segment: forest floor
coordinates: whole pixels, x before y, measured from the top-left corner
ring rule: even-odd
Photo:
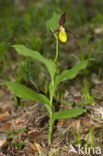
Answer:
[[[0,150],[1,148],[0,156],[38,156],[38,148],[39,148],[43,156],[47,156],[51,155],[62,156],[82,155],[82,153],[80,154],[69,152],[71,148],[70,149],[70,144],[72,144],[74,148],[78,151],[78,144],[82,144],[84,148],[86,143],[89,147],[91,145],[95,147],[100,147],[103,151],[103,106],[102,108],[103,102],[103,81],[101,82],[96,82],[95,86],[92,90],[94,96],[95,104],[91,105],[86,105],[87,113],[76,118],[70,119],[59,120],[54,126],[54,130],[53,134],[52,143],[49,148],[47,140],[48,126],[48,120],[49,116],[42,104],[35,103],[34,101],[22,101],[21,104],[25,102],[25,106],[19,106],[19,103],[14,102],[14,98],[8,88],[4,88],[0,90]],[[65,90],[65,98],[71,99],[74,101],[74,105],[82,100],[81,88],[79,84],[77,85],[73,85],[69,86],[70,90]],[[60,109],[67,109],[71,107],[63,104]],[[91,151],[91,156],[93,152]],[[97,155],[96,153],[93,155]]]

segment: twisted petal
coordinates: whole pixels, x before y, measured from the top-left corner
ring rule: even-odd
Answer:
[[[77,38],[78,37],[69,30],[70,29],[65,28],[66,32],[70,33],[76,40]]]

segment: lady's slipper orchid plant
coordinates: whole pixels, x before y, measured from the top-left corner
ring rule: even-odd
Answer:
[[[66,28],[63,27],[63,26],[65,22],[65,12],[61,17],[55,16],[59,19],[60,17],[59,23],[60,27],[57,29],[56,30],[57,26],[53,29],[53,27],[50,27],[51,30],[55,30],[53,31],[56,32],[58,32],[58,36],[54,33],[55,39],[56,37],[56,51],[55,60],[48,59],[41,55],[40,52],[26,48],[24,45],[15,45],[13,46],[17,52],[17,53],[26,57],[30,57],[34,59],[39,61],[45,65],[48,70],[50,77],[50,83],[47,78],[48,84],[48,89],[49,97],[46,95],[36,92],[25,86],[17,82],[8,82],[4,83],[8,86],[8,88],[14,92],[17,97],[26,99],[33,100],[39,102],[45,106],[48,112],[49,116],[49,120],[48,141],[48,145],[50,145],[52,140],[53,126],[54,125],[56,120],[63,119],[73,118],[78,116],[86,112],[86,109],[82,108],[74,108],[63,110],[58,110],[56,109],[57,105],[55,105],[54,100],[53,100],[58,90],[58,86],[63,82],[70,79],[75,78],[79,71],[86,68],[87,64],[88,64],[88,60],[81,61],[81,62],[70,69],[69,70],[65,70],[59,73],[58,72],[58,67],[57,69],[58,61],[57,63],[58,53],[58,38],[61,42],[65,43],[67,40],[67,36],[66,32],[70,33],[71,34],[76,38],[76,37],[71,31]],[[52,19],[52,21],[49,21],[49,25],[52,24],[54,24]],[[62,103],[62,100],[58,99],[60,100],[60,103]],[[54,22],[55,20],[57,18],[54,18]],[[71,107],[72,104],[69,103]],[[58,20],[57,23],[58,25]]]

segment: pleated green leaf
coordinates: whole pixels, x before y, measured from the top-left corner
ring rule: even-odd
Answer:
[[[31,50],[27,48],[23,45],[14,45],[13,47],[16,49],[17,53],[22,55],[25,56],[31,57],[37,60],[42,62],[43,63],[44,63],[48,70],[52,79],[54,79],[54,76],[56,71],[56,67],[55,62],[49,59],[47,59],[40,54],[39,52]]]
[[[20,97],[21,98],[33,100],[47,104],[49,104],[49,101],[47,97],[41,94],[36,93],[29,88],[25,87],[25,86],[20,84],[16,82],[7,82],[5,83],[8,87],[8,88],[14,92],[16,96]]]
[[[65,80],[75,78],[78,73],[81,69],[85,69],[88,63],[88,60],[84,60],[86,61],[82,61],[78,64],[73,67],[69,70],[66,70],[61,73],[61,74],[56,76],[56,83],[55,84],[57,85],[61,82]]]
[[[78,116],[86,112],[86,110],[81,108],[72,108],[74,109],[66,110],[61,110],[57,112],[54,112],[53,118],[56,119],[62,119],[73,118]]]

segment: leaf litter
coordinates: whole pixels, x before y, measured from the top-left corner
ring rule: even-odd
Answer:
[[[80,116],[78,118],[59,120],[55,123],[53,135],[53,139],[52,143],[50,147],[48,147],[47,139],[48,127],[48,118],[49,120],[48,114],[45,110],[44,106],[38,103],[34,103],[33,101],[23,101],[25,102],[25,106],[23,107],[17,107],[17,109],[15,109],[15,105],[13,101],[13,96],[11,96],[8,92],[4,91],[6,98],[5,102],[6,106],[4,105],[0,105],[0,147],[1,151],[0,156],[5,156],[5,155],[9,156],[13,155],[20,156],[35,156],[39,154],[36,144],[37,144],[42,154],[42,156],[47,156],[54,151],[55,155],[56,156],[65,156],[74,155],[74,153],[69,153],[70,147],[69,148],[70,143],[73,143],[74,147],[77,147],[78,135],[80,135],[80,140],[82,144],[82,145],[87,142],[86,141],[90,132],[91,128],[94,128],[94,132],[95,142],[101,146],[102,146],[103,142],[103,128],[102,126],[103,122],[101,105],[101,101],[97,103],[94,107],[90,105],[86,105],[86,109],[88,110],[88,115]],[[71,85],[64,95],[64,99],[67,100],[71,99],[71,102],[74,102],[74,105],[82,100],[82,95],[80,91],[80,86],[78,87],[75,85]],[[72,107],[71,106],[64,104],[60,106],[61,111],[63,109],[69,109]],[[91,137],[89,137],[89,145],[91,142]],[[2,100],[1,104],[2,102],[3,104],[3,98]],[[26,105],[27,102],[28,105]],[[9,103],[8,101],[9,98]]]

